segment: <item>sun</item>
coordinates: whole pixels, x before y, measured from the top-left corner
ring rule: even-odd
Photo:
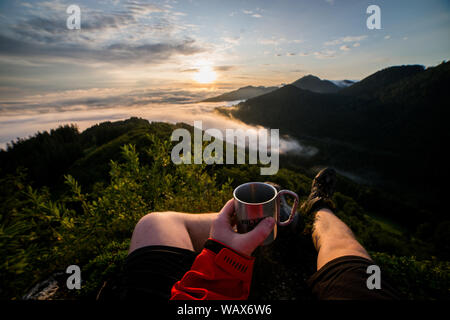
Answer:
[[[193,79],[197,82],[202,84],[206,84],[211,83],[215,81],[217,77],[217,73],[209,66],[203,66],[194,74]]]

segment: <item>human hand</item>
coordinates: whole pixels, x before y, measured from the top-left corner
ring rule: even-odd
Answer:
[[[226,245],[239,252],[249,256],[267,237],[272,231],[276,222],[272,217],[268,217],[259,222],[255,228],[249,232],[244,234],[240,234],[233,230],[235,223],[233,218],[234,210],[234,200],[230,199],[225,205],[219,213],[217,217],[213,222],[210,232],[210,237]]]

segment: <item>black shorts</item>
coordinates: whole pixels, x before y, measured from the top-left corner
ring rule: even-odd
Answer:
[[[127,256],[121,281],[121,289],[120,298],[128,300],[146,300],[150,301],[157,300],[161,300],[168,301],[170,298],[172,286],[183,277],[186,272],[189,271],[198,253],[190,250],[167,246],[147,246],[136,249]]]
[[[332,260],[326,264],[311,277],[307,282],[311,289],[314,296],[321,300],[385,300],[400,299],[401,297],[392,286],[390,286],[384,275],[380,271],[380,284],[379,289],[375,288],[369,289],[367,283],[368,279],[373,273],[368,271],[368,267],[375,264],[374,262],[358,256],[343,256]]]
[[[120,295],[121,299],[143,300],[169,300],[172,286],[190,269],[198,253],[190,250],[167,246],[146,246],[133,251],[126,259],[121,284],[122,289]],[[368,266],[375,264],[369,260],[355,256],[345,256],[333,260],[326,264],[307,281],[317,299],[351,299],[355,300],[368,299],[395,299],[399,297],[393,289],[382,278],[381,289],[368,289],[366,283],[369,276],[366,271]]]

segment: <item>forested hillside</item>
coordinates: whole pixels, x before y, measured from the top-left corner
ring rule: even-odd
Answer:
[[[196,213],[218,211],[231,196],[233,188],[242,183],[250,181],[266,181],[267,177],[260,176],[259,165],[174,165],[169,158],[173,143],[169,141],[170,134],[176,127],[193,128],[184,124],[151,123],[142,119],[133,118],[125,121],[101,123],[80,133],[75,126],[68,126],[37,134],[33,137],[15,142],[1,154],[0,195],[0,253],[2,260],[0,267],[0,297],[4,299],[19,299],[37,283],[65,270],[68,265],[77,264],[82,269],[83,284],[81,290],[69,291],[60,288],[53,298],[80,299],[94,299],[105,283],[115,283],[123,265],[134,225],[144,214],[155,211],[172,210]],[[382,214],[380,203],[387,206],[395,203],[374,189],[356,184],[339,175],[338,189],[334,197],[337,207],[336,214],[347,223],[383,270],[383,276],[391,278],[393,283],[407,298],[432,299],[449,298],[450,276],[450,265],[439,245],[445,242],[425,241],[420,235],[379,218]],[[258,249],[253,288],[251,294],[251,299],[312,299],[305,281],[315,270],[315,253],[310,236],[311,222],[304,219],[298,232],[283,231],[273,245]],[[303,200],[307,197],[314,172],[295,164],[295,159],[281,158],[282,168],[270,180],[298,193]],[[432,236],[444,238],[449,234],[437,233]],[[274,278],[265,277],[268,271]]]
[[[319,153],[316,157],[316,164],[332,165],[359,178],[377,187],[402,202],[410,204],[411,210],[383,213],[386,217],[411,226],[429,237],[436,232],[443,232],[450,224],[444,201],[447,193],[445,183],[450,177],[448,162],[449,158],[444,151],[446,142],[450,137],[448,126],[450,119],[450,111],[447,92],[450,85],[450,62],[444,62],[438,66],[425,69],[421,66],[405,66],[393,67],[382,70],[337,93],[323,94],[313,92],[288,85],[268,94],[251,99],[233,108],[221,108],[220,112],[237,118],[247,123],[280,129],[281,133],[290,135],[319,149]]]

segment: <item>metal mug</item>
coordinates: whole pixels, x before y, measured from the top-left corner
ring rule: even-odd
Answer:
[[[269,184],[260,182],[250,182],[241,185],[236,188],[233,193],[234,201],[234,206],[237,223],[237,231],[240,233],[245,233],[250,231],[262,220],[267,217],[273,217],[276,223],[272,232],[265,240],[262,245],[267,245],[274,241],[277,235],[277,227],[289,225],[293,220],[299,201],[298,195],[292,191],[286,190],[277,191],[275,187]],[[295,201],[288,219],[284,221],[280,221],[280,194],[288,194],[294,197]]]

